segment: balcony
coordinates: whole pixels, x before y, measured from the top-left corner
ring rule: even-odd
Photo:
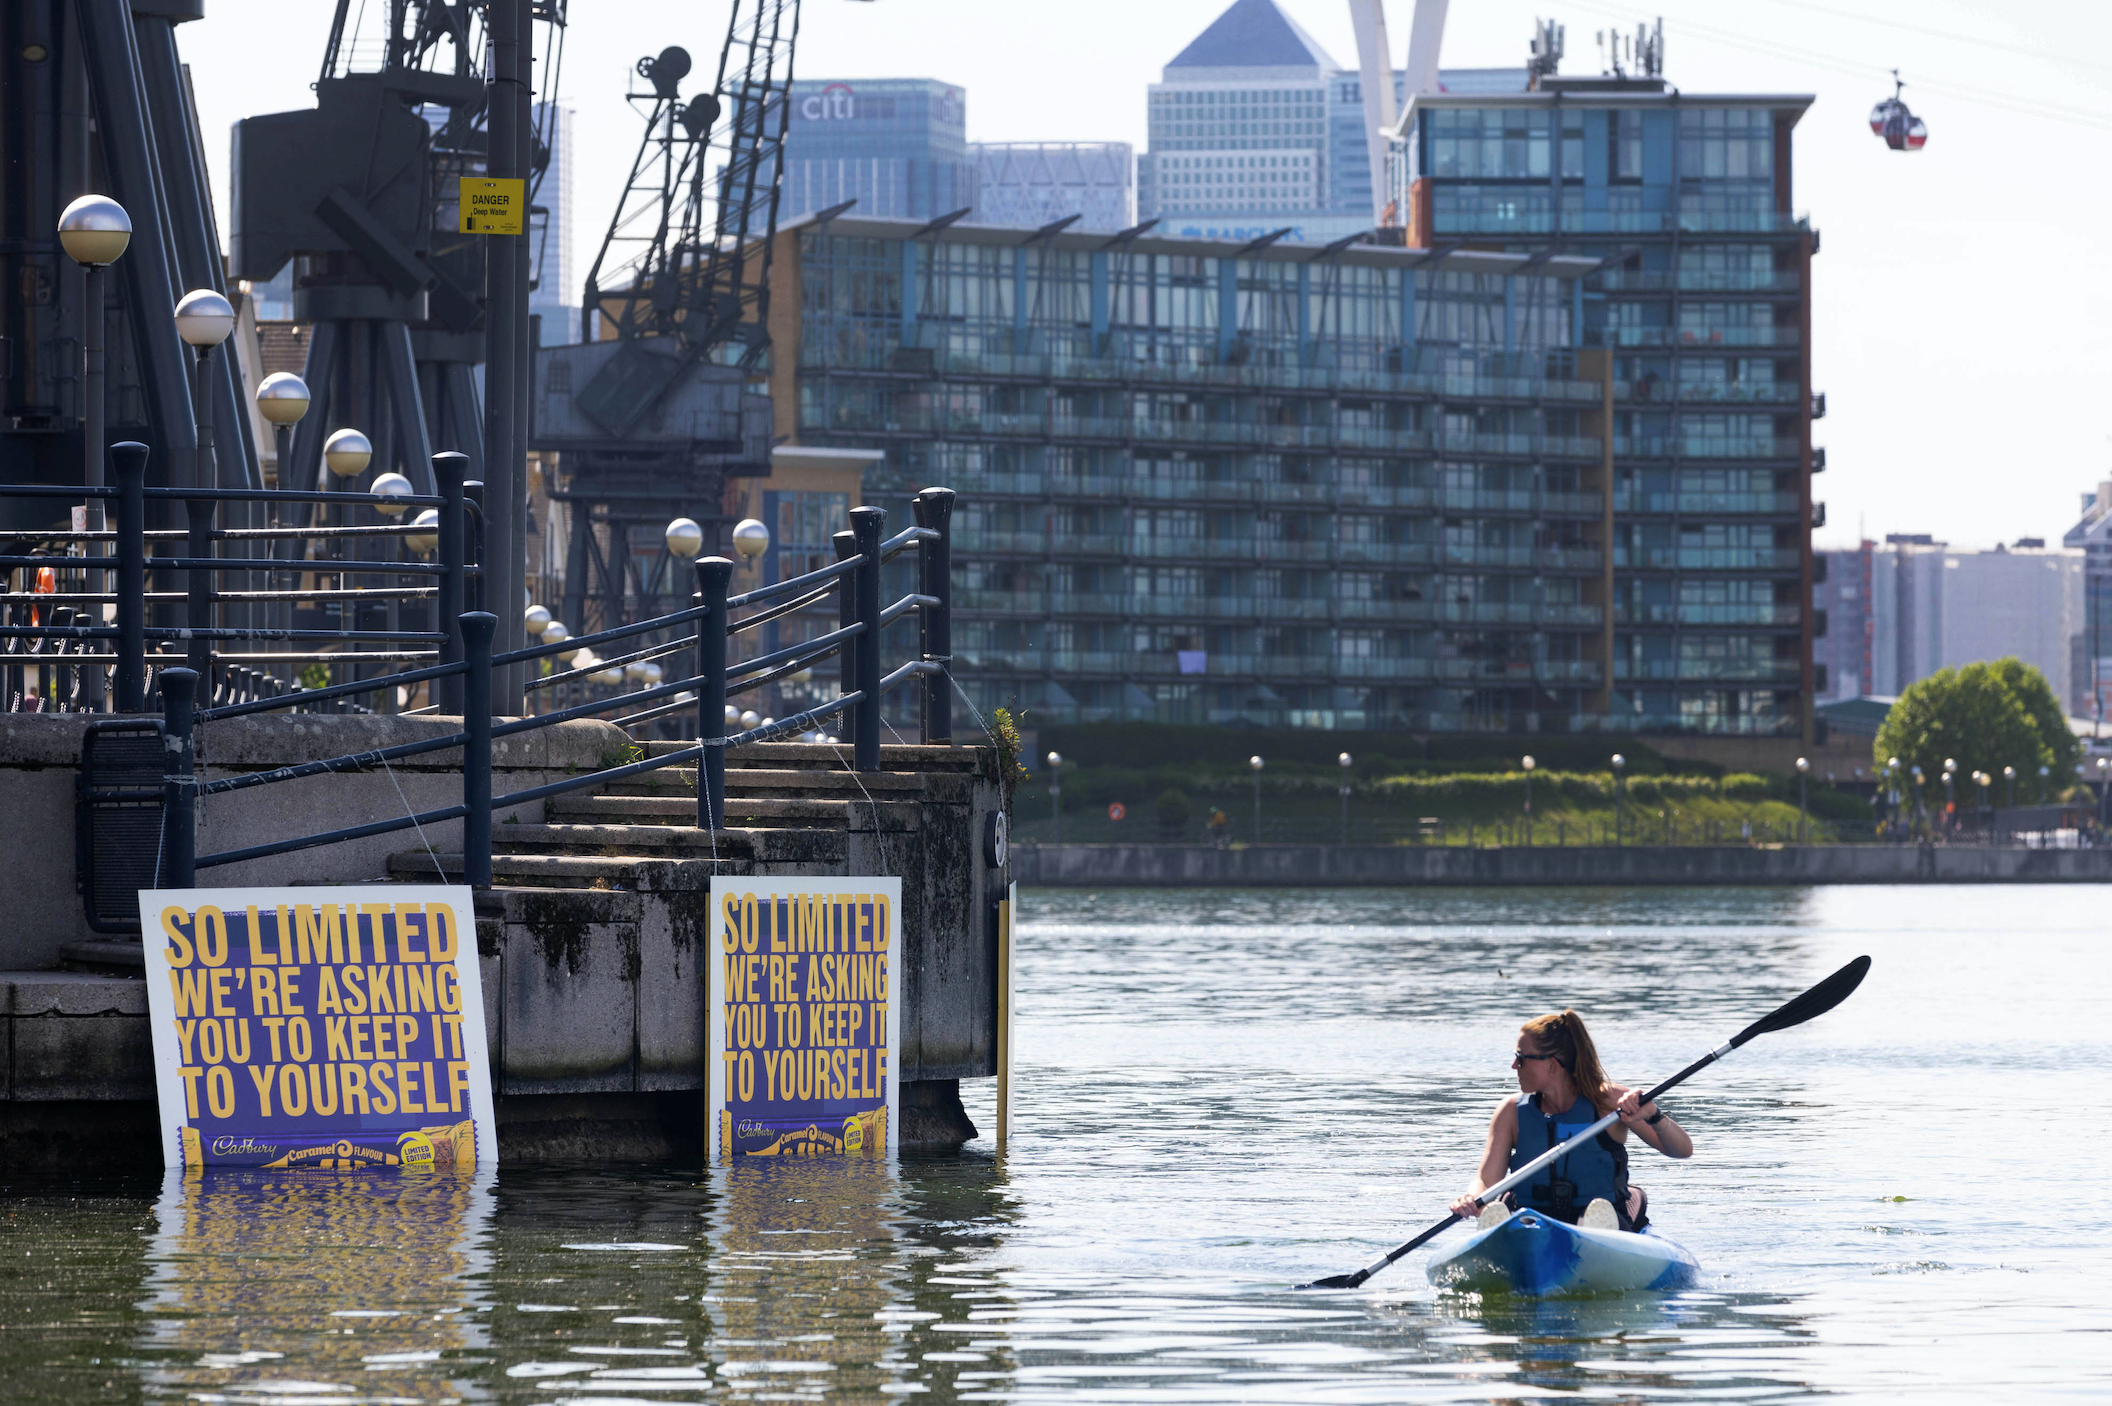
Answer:
[[[1767,548],[1696,548],[1647,548],[1641,554],[1641,562],[1631,560],[1633,554],[1624,548],[1616,550],[1616,568],[1625,568],[1638,565],[1646,569],[1797,571],[1801,569],[1801,555],[1798,551]]]
[[[1615,455],[1623,458],[1654,457],[1768,459],[1795,459],[1801,456],[1801,440],[1792,436],[1698,436],[1664,435],[1658,436],[1615,437]]]
[[[1530,603],[1469,603],[1449,602],[1438,604],[1432,617],[1439,623],[1454,625],[1508,625],[1529,626],[1534,622],[1535,607]]]
[[[1657,400],[1696,405],[1770,405],[1793,406],[1801,400],[1801,389],[1793,383],[1751,383],[1681,381],[1658,385],[1654,396],[1637,395],[1631,390],[1618,398],[1634,402]]]
[[[1130,491],[1133,480],[1101,476],[1050,475],[1047,479],[1047,490],[1053,497],[1071,499],[1084,499],[1101,502],[1118,502]]]
[[[1049,598],[1038,590],[1005,591],[982,588],[955,588],[951,603],[959,610],[986,613],[1014,615],[1041,615],[1046,613]]]
[[[1539,623],[1548,626],[1559,626],[1597,628],[1601,625],[1603,617],[1602,608],[1596,605],[1578,604],[1547,604],[1539,607]]]
[[[1340,678],[1374,680],[1418,681],[1431,678],[1430,659],[1411,656],[1337,656],[1332,662],[1335,676]]]
[[[1794,348],[1800,344],[1799,329],[1781,326],[1691,329],[1669,327],[1609,326],[1601,329],[1599,344],[1620,347],[1659,347]]]
[[[1433,607],[1427,601],[1394,599],[1343,599],[1333,602],[1336,618],[1346,621],[1370,621],[1412,623],[1426,622],[1431,618]]]
[[[1323,482],[1296,482],[1277,480],[1263,480],[1254,485],[1262,502],[1273,503],[1329,505],[1335,501],[1335,485]]]
[[[1733,680],[1767,683],[1795,682],[1801,679],[1801,666],[1796,659],[1730,659],[1685,658],[1646,660],[1616,660],[1616,680],[1711,682]]]
[[[1538,549],[1537,556],[1539,564],[1546,569],[1569,572],[1597,572],[1602,568],[1603,558],[1599,549],[1583,547],[1547,547]]]
[[[1431,548],[1426,544],[1406,542],[1352,541],[1339,543],[1340,560],[1347,564],[1371,564],[1401,566],[1424,566],[1430,564],[1432,557]]]
[[[1639,611],[1620,610],[1615,619],[1624,624],[1719,626],[1797,627],[1801,620],[1801,610],[1794,604],[1752,603],[1726,604],[1683,604],[1662,603],[1648,605]]]
[[[1365,508],[1429,508],[1434,497],[1433,490],[1418,486],[1388,486],[1355,485],[1341,487],[1338,505],[1346,510]]]
[[[1683,269],[1679,270],[1607,270],[1596,275],[1598,287],[1607,292],[1666,292],[1675,289],[1687,292],[1778,293],[1796,294],[1801,288],[1799,275],[1792,273],[1716,270]]]
[[[1440,488],[1435,495],[1435,506],[1441,509],[1455,511],[1500,511],[1531,512],[1534,507],[1534,496],[1530,490],[1495,491],[1464,488]]]
[[[1043,555],[1049,550],[1050,540],[1046,532],[994,531],[973,530],[957,533],[953,539],[953,550],[966,555]]]
[[[1639,494],[1617,493],[1615,506],[1618,513],[1681,514],[1703,516],[1781,515],[1793,517],[1799,510],[1799,495],[1792,493],[1659,493]]]
[[[1503,547],[1447,543],[1438,550],[1437,559],[1441,564],[1493,568],[1526,568],[1533,565],[1534,550],[1530,547]]]

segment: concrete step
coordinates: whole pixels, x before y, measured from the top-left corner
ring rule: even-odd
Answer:
[[[777,768],[729,768],[726,774],[727,795],[776,799],[827,798],[861,799],[868,793],[876,799],[914,796],[925,788],[926,777],[910,772],[855,773]],[[615,782],[599,793],[604,795],[695,796],[695,770],[669,769],[656,775],[667,779],[648,785],[643,777]]]
[[[551,808],[553,821],[579,823],[626,823],[648,825],[693,825],[698,812],[694,796],[642,795],[577,795],[553,797]],[[755,829],[753,821],[839,825],[846,821],[849,802],[842,800],[783,799],[729,796],[728,820],[737,820]]]
[[[507,887],[540,889],[593,887],[596,882],[634,886],[641,879],[643,866],[699,858],[688,851],[639,854],[605,855],[549,854],[494,854],[492,862],[494,884]],[[433,882],[436,871],[433,854],[422,850],[393,854],[387,863],[390,876],[401,880]],[[464,871],[460,852],[439,852],[438,872],[448,881],[460,882]],[[749,857],[745,851],[737,855],[722,850],[721,858],[744,868]],[[708,861],[711,857],[708,852],[701,857]]]
[[[499,824],[493,827],[494,853],[560,852],[589,856],[631,855],[642,851],[691,850],[710,858],[714,844],[721,855],[737,849],[745,853],[753,849],[752,837],[748,829],[711,831],[691,826],[668,824],[579,823]]]
[[[850,766],[852,747],[847,743],[835,745],[772,742],[750,744],[727,750],[728,771],[742,768],[844,770]],[[917,744],[885,744],[879,751],[882,771],[929,771],[972,772],[977,768],[979,752],[969,746],[954,747]],[[648,741],[639,744],[647,757],[663,756],[695,745],[687,741]]]

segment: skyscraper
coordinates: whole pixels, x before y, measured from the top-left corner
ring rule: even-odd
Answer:
[[[545,213],[531,216],[528,247],[531,280],[530,309],[542,317],[542,339],[545,344],[568,342],[577,337],[583,273],[576,261],[573,203],[575,111],[569,106],[538,102],[533,113],[537,137],[549,146],[549,162],[534,192],[532,206]]]
[[[969,144],[970,156],[978,168],[979,184],[974,216],[979,223],[1037,228],[1069,216],[1079,216],[1076,228],[1088,231],[1118,232],[1134,223],[1132,148],[1126,143],[1017,142]]]
[[[1289,227],[1291,242],[1324,242],[1360,232],[1371,225],[1370,182],[1361,93],[1355,70],[1345,69],[1272,0],[1238,0],[1168,63],[1148,94],[1149,148],[1138,164],[1138,218],[1160,220],[1163,233],[1191,237],[1252,239]]]
[[[966,147],[966,90],[930,79],[802,80],[793,84],[779,220],[856,200],[859,215],[928,220],[975,204],[979,177]]]

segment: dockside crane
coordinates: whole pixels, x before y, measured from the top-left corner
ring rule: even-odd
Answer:
[[[599,630],[656,611],[692,589],[663,543],[669,518],[692,517],[715,545],[728,519],[722,508],[727,477],[768,474],[771,421],[769,398],[750,388],[767,351],[770,283],[800,0],[735,0],[713,87],[685,98],[681,87],[694,66],[687,50],[672,46],[637,62],[644,88],[627,95],[645,121],[625,190],[585,281],[580,344],[540,349],[535,377],[533,448],[558,454],[562,481],[549,495],[569,506],[564,620],[575,630]]]

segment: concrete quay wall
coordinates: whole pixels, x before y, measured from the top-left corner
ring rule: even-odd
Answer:
[[[6,904],[0,912],[0,971],[57,968],[67,943],[98,940],[87,924],[75,882],[76,781],[89,714],[0,714],[0,852],[10,857]],[[447,748],[362,772],[315,776],[203,799],[198,809],[197,852],[203,855],[456,805],[461,801],[461,751]],[[458,720],[421,717],[277,713],[203,724],[200,777],[216,779],[408,743],[457,731]],[[494,742],[493,791],[502,795],[598,768],[631,743],[621,729],[597,720],[577,720]],[[404,830],[199,872],[200,884],[221,887],[372,881],[383,877],[389,854],[419,847],[418,831]],[[426,827],[423,838],[441,852],[461,849],[459,820]]]
[[[1946,883],[2112,883],[2112,851],[1920,846],[1443,847],[1348,845],[1264,845],[1225,849],[1200,846],[1082,845],[1020,845],[1014,850],[1014,875],[1022,886],[1076,887],[1545,886],[1759,885]]]

